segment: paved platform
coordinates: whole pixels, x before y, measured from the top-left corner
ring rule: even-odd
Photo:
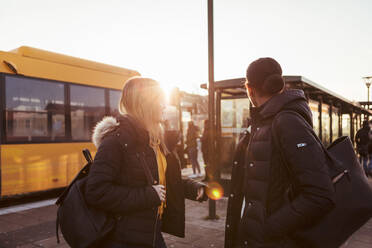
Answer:
[[[23,248],[42,247],[69,247],[61,237],[61,244],[56,244],[55,229],[56,206],[50,205],[31,209],[23,210],[16,212],[3,213],[0,217],[0,248],[17,247]],[[166,242],[169,248],[184,248],[188,247],[201,248],[206,248],[210,247],[217,248],[222,248],[224,243],[224,225],[226,216],[227,198],[217,201],[217,214],[220,216],[220,220],[204,220],[208,213],[208,204],[189,201],[186,201],[186,238],[182,239],[170,235],[164,234]],[[342,248],[372,248],[372,220],[371,220],[351,237],[347,243]]]

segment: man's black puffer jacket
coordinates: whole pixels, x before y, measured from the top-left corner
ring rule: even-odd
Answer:
[[[333,208],[334,204],[334,189],[328,171],[327,160],[321,145],[312,134],[312,115],[303,92],[299,90],[288,90],[274,96],[260,108],[252,109],[252,132],[250,141],[248,146],[244,136],[235,157],[235,161],[233,166],[231,192],[229,198],[226,225],[225,248],[240,247],[302,247],[301,244],[297,244],[289,237],[303,226],[317,220]],[[294,185],[295,197],[290,203],[286,194],[291,181]],[[286,165],[281,159],[280,150],[294,175],[290,178]],[[277,136],[280,148],[274,143],[272,127]],[[241,212],[243,197],[245,201],[244,212]],[[279,113],[287,110],[293,111],[297,113]],[[278,113],[275,123],[271,123]]]
[[[87,180],[85,195],[88,204],[108,213],[122,217],[117,222],[114,232],[109,236],[105,242],[109,242],[128,245],[128,247],[153,247],[155,231],[155,227],[158,223],[157,216],[158,207],[161,202],[156,192],[148,183],[142,164],[149,168],[154,179],[154,184],[158,184],[159,178],[155,153],[149,145],[149,139],[147,131],[139,127],[138,123],[132,118],[127,115],[119,118],[107,117],[98,124],[93,135],[93,140],[98,149]],[[180,167],[178,159],[172,153],[167,155],[167,169],[166,173],[167,189],[167,206],[163,215],[163,231],[184,238],[185,220],[185,198],[195,200],[197,196],[197,189],[204,186],[191,180],[182,180]]]

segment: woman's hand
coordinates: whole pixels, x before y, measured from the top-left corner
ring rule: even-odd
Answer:
[[[154,188],[157,193],[159,197],[162,202],[165,202],[166,198],[166,191],[164,185],[152,185],[153,189]]]

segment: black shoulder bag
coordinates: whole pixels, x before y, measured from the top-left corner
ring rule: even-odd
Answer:
[[[313,130],[312,132],[314,136],[321,145],[328,160],[328,167],[335,190],[335,207],[318,221],[310,226],[291,234],[289,238],[302,247],[311,248],[336,248],[342,245],[349,237],[369,220],[372,216],[372,189],[358,160],[349,137],[345,136],[341,137],[336,140],[326,149]],[[290,175],[293,175],[281,149],[279,141],[274,129],[274,123],[277,117],[282,113],[288,112],[305,119],[297,113],[293,111],[284,111],[275,116],[272,126],[272,131],[274,140],[280,152],[283,161]]]

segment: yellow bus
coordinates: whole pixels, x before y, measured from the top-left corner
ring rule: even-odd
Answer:
[[[0,187],[0,198],[64,187],[69,183],[84,164],[84,159],[80,150],[87,148],[95,153],[95,149],[90,140],[92,129],[97,121],[106,115],[114,115],[118,113],[118,102],[123,84],[128,78],[140,74],[136,71],[108,65],[73,57],[28,47],[22,47],[8,52],[0,51]]]

